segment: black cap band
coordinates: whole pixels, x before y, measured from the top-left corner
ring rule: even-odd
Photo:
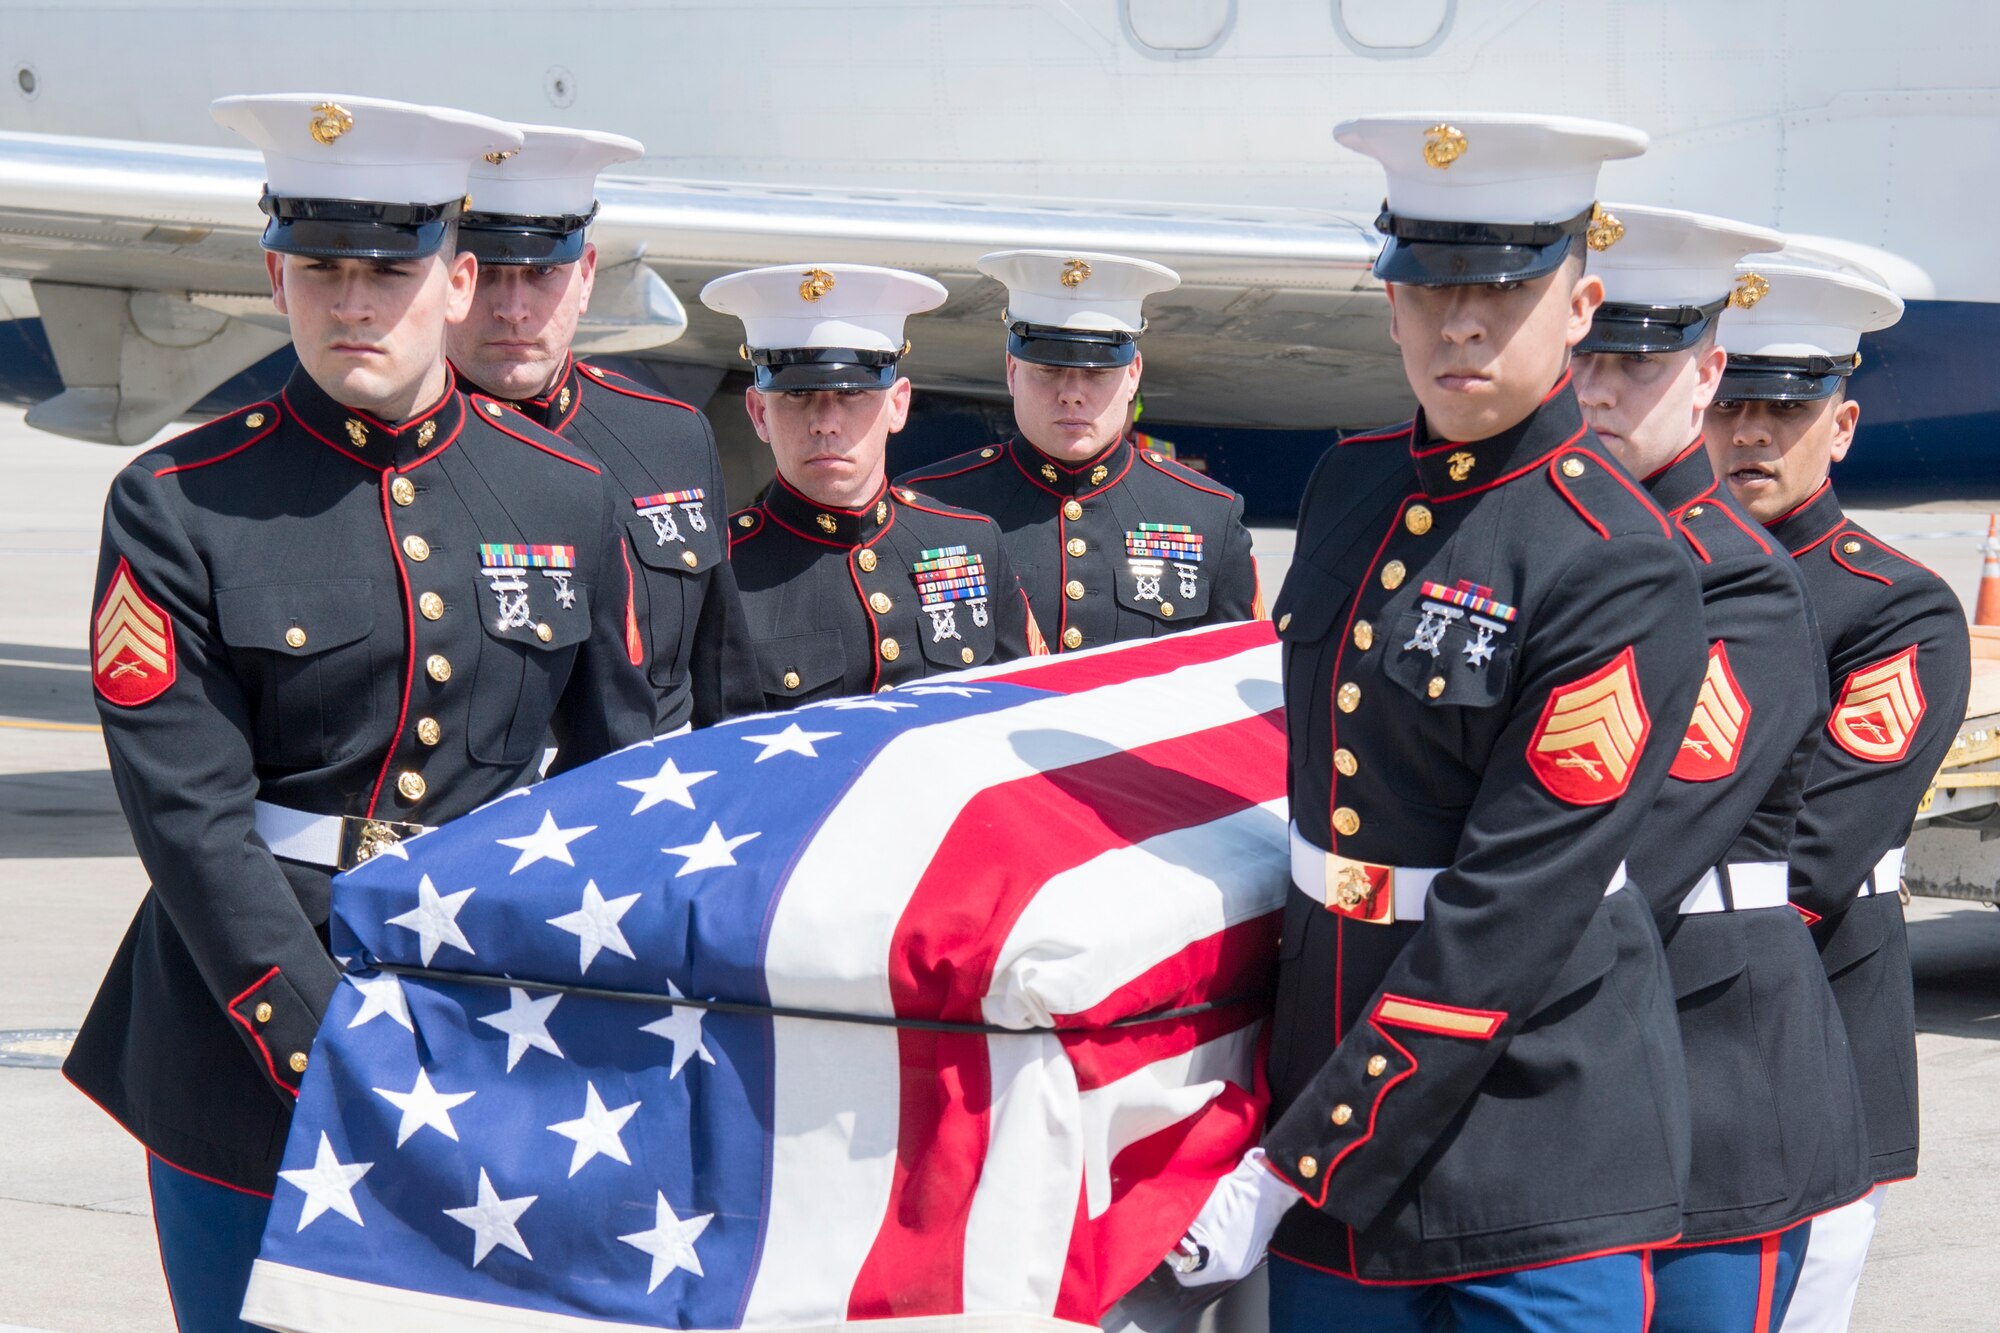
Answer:
[[[1591,329],[1575,350],[1581,353],[1663,353],[1683,351],[1694,346],[1728,302],[1727,296],[1701,306],[1668,306],[1605,302],[1595,313]]]
[[[1819,355],[1800,357],[1729,355],[1717,397],[1721,400],[1808,401],[1830,398],[1861,363],[1858,353],[1843,358]]]
[[[271,218],[262,236],[262,247],[273,252],[313,258],[395,260],[415,260],[435,254],[442,246],[448,222],[462,213],[466,201],[462,198],[439,204],[400,204],[350,200],[277,197],[266,191],[259,201],[259,208]]]
[[[1375,261],[1372,273],[1381,280],[1423,286],[1453,286],[1529,280],[1554,272],[1568,255],[1576,239],[1590,230],[1597,205],[1563,221],[1520,224],[1448,221],[1402,217],[1390,212],[1385,202],[1374,226],[1389,239]]]
[[[882,390],[891,387],[897,379],[899,359],[909,347],[896,351],[844,348],[805,348],[749,349],[747,355],[754,365],[755,388],[772,392],[851,390]]]
[[[1009,326],[1008,351],[1015,359],[1035,364],[1092,368],[1116,368],[1130,365],[1136,357],[1136,334],[1123,331],[1075,330],[1013,321]]]
[[[519,265],[560,265],[576,262],[582,256],[586,230],[598,212],[597,204],[585,215],[536,216],[469,211],[461,218],[458,249],[473,254],[484,264]]]

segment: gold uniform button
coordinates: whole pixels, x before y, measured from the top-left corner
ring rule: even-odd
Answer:
[[[961,661],[967,665],[973,664],[975,657],[974,651],[969,647],[963,647],[960,651]]]
[[[534,630],[536,637],[542,642],[547,643],[553,640],[553,628],[545,622],[535,624]]]
[[[1404,521],[1407,529],[1412,535],[1422,536],[1430,531],[1433,523],[1432,513],[1426,506],[1419,504],[1412,506],[1406,511]]]
[[[293,1052],[288,1061],[289,1066],[294,1073],[302,1074],[306,1071],[309,1062],[307,1054],[303,1052]]]
[[[872,572],[878,566],[878,557],[872,549],[864,549],[857,555],[857,563],[860,569],[865,572]]]
[[[993,448],[989,447],[981,449],[979,456],[983,459],[990,459],[995,456],[997,451]]]
[[[1364,652],[1371,648],[1374,640],[1372,624],[1366,620],[1360,620],[1355,623],[1352,633],[1353,641],[1357,648]]]
[[[268,1002],[262,1002],[257,1005],[254,1014],[255,1020],[261,1024],[269,1022],[273,1016],[274,1010]]]
[[[684,564],[691,568],[697,566],[699,562],[699,557],[693,550],[684,550],[682,553],[682,559]]]
[[[1360,702],[1361,693],[1358,685],[1350,682],[1340,685],[1336,695],[1336,703],[1339,710],[1345,713],[1353,713]]]
[[[1367,1075],[1372,1078],[1381,1076],[1387,1069],[1388,1062],[1386,1057],[1378,1054],[1370,1057],[1366,1065]]]
[[[1170,618],[1174,615],[1175,611],[1174,605],[1169,602],[1161,602],[1159,606],[1159,610],[1162,617]]]
[[[1062,642],[1065,648],[1075,649],[1081,646],[1083,639],[1081,631],[1074,626],[1065,630],[1062,635]]]
[[[738,516],[736,520],[738,527],[747,529],[755,525],[755,520],[753,516],[748,514]]]
[[[1352,752],[1345,748],[1337,748],[1334,755],[1334,763],[1337,770],[1342,776],[1351,777],[1358,772],[1358,760]]]
[[[1842,543],[1842,549],[1845,554],[1853,554],[1858,553],[1861,549],[1861,543],[1857,541],[1852,540]]]
[[[878,614],[884,614],[890,611],[893,605],[892,599],[885,593],[878,591],[870,595],[869,606]]]
[[[1343,1103],[1335,1105],[1330,1114],[1330,1121],[1336,1126],[1344,1126],[1352,1119],[1353,1113],[1352,1108],[1347,1104]]]
[[[284,637],[287,644],[294,649],[302,648],[307,643],[307,634],[301,627],[294,625],[287,630]]]
[[[1281,634],[1287,630],[1292,619],[1292,615],[1288,612],[1281,616],[1278,620],[1276,628]]]
[[[1332,820],[1335,830],[1343,836],[1353,836],[1361,826],[1360,818],[1352,808],[1340,807],[1334,811]]]
[[[1313,1156],[1307,1155],[1301,1157],[1298,1161],[1297,1168],[1300,1175],[1307,1179],[1315,1178],[1319,1170],[1319,1163]]]
[[[427,784],[421,775],[413,771],[406,771],[399,775],[396,788],[405,799],[413,802],[421,799],[427,790]]]
[[[1441,676],[1432,676],[1426,684],[1426,693],[1428,697],[1434,699],[1439,698],[1446,689],[1447,681]]]
[[[245,424],[248,428],[255,429],[260,428],[264,425],[266,418],[264,413],[250,413],[245,419]]]
[[[431,679],[440,683],[446,682],[450,679],[452,668],[447,658],[438,654],[433,654],[426,660],[426,670]]]
[[[1400,560],[1392,560],[1383,566],[1380,575],[1380,582],[1385,589],[1394,590],[1404,582],[1407,572],[1406,567]]]
[[[1561,464],[1561,470],[1563,475],[1572,479],[1582,476],[1585,470],[1585,464],[1580,460],[1573,457],[1564,460]]]
[[[402,543],[405,554],[413,561],[421,562],[427,560],[431,553],[431,549],[425,539],[416,535],[409,535]]]
[[[428,620],[435,621],[441,618],[445,610],[445,605],[440,595],[427,591],[420,595],[418,603],[420,613]]]
[[[1088,549],[1087,542],[1081,538],[1070,538],[1066,545],[1066,550],[1071,557],[1080,557],[1086,554]]]
[[[1066,502],[1063,507],[1064,518],[1073,521],[1080,519],[1083,514],[1083,509],[1080,503],[1072,499]]]
[[[879,652],[885,661],[894,661],[900,656],[900,646],[894,638],[886,638],[881,641]]]
[[[1064,591],[1067,598],[1074,601],[1082,599],[1085,594],[1085,587],[1080,581],[1070,580],[1065,585]]]
[[[787,671],[782,678],[782,684],[786,690],[797,690],[801,683],[801,678],[796,671]]]
[[[419,740],[424,746],[436,746],[441,741],[441,726],[434,718],[424,717],[417,722],[416,733]]]
[[[416,492],[413,483],[406,477],[398,476],[391,481],[390,492],[393,502],[402,507],[407,507],[414,503]]]
[[[502,417],[502,409],[498,404],[489,402],[484,405],[484,410],[492,417],[496,419]]]

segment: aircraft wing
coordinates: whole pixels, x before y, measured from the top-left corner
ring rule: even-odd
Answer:
[[[1156,418],[1187,424],[1319,427],[1388,421],[1406,410],[1404,380],[1383,332],[1386,305],[1367,271],[1379,241],[1365,220],[1349,215],[1221,204],[1202,207],[742,185],[641,177],[605,177],[600,184],[598,289],[578,346],[723,371],[740,368],[741,326],[700,306],[695,294],[713,276],[761,264],[843,261],[892,265],[934,275],[951,291],[945,306],[912,322],[909,373],[922,389],[983,397],[1003,395],[1002,288],[972,267],[980,253],[1012,246],[1108,251],[1155,259],[1180,271],[1184,285],[1149,302],[1147,401]],[[181,415],[210,390],[285,343],[285,324],[270,303],[259,243],[262,161],[251,151],[0,132],[0,277],[27,281],[64,380],[64,392],[30,410],[30,423],[78,438],[136,444]]]

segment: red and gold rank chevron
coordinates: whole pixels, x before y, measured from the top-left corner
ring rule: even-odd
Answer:
[[[172,625],[165,612],[142,592],[127,563],[122,557],[96,612],[93,627],[93,681],[98,692],[111,703],[129,707],[146,704],[171,686],[176,672]]]
[[[1629,646],[1608,664],[1578,681],[1552,690],[1527,749],[1528,764],[1546,789],[1561,800],[1580,805],[1609,803],[1625,793],[1632,770],[1650,732],[1650,721],[1639,693],[1634,652]]]
[[[1735,772],[1752,708],[1734,677],[1723,641],[1717,641],[1710,648],[1706,670],[1692,715],[1669,774],[1678,780],[1694,782],[1714,781]]]
[[[1916,668],[1917,646],[1912,645],[1894,656],[1856,671],[1846,679],[1830,715],[1827,728],[1835,741],[1846,751],[1868,762],[1893,763],[1905,758],[1927,707]]]

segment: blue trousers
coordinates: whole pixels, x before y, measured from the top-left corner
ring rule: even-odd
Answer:
[[[1812,1223],[1807,1221],[1774,1236],[1724,1244],[1652,1251],[1656,1301],[1652,1333],[1707,1333],[1711,1330],[1742,1330],[1746,1333],[1778,1333],[1798,1282]]]
[[[1269,1263],[1271,1333],[1556,1333],[1643,1333],[1650,1295],[1643,1255],[1625,1253],[1470,1279],[1410,1285],[1367,1285],[1272,1256]]]
[[[160,1254],[179,1333],[263,1333],[240,1319],[240,1311],[271,1203],[267,1197],[237,1190],[190,1174],[148,1154],[149,1182]]]

